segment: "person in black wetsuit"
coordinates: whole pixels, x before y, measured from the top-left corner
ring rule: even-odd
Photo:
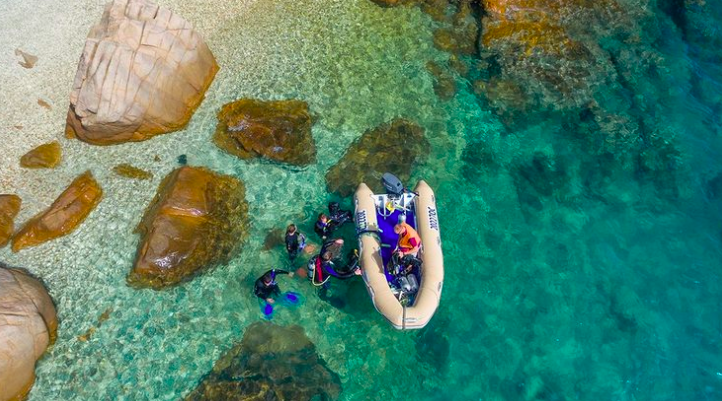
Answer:
[[[306,244],[306,238],[303,234],[299,232],[294,224],[290,224],[287,228],[285,239],[286,249],[288,253],[290,260],[293,261],[304,248]]]
[[[331,234],[335,228],[332,221],[330,221],[327,215],[323,213],[320,213],[314,227],[314,231],[318,234],[321,239],[325,241]]]
[[[280,296],[281,292],[279,287],[275,279],[278,274],[287,274],[292,277],[294,273],[278,269],[270,269],[255,281],[254,290],[254,294],[259,298],[271,304],[275,302],[274,297]]]
[[[329,214],[327,215],[323,213],[319,214],[318,218],[314,227],[314,230],[319,236],[324,241],[331,238],[333,231],[340,227],[347,222],[352,222],[352,213],[349,211],[340,209],[338,202],[330,202],[328,205]]]

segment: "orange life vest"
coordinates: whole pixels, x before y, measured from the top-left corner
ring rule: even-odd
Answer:
[[[401,223],[405,229],[405,233],[401,235],[398,240],[398,248],[405,252],[410,250],[415,247],[411,244],[411,239],[414,238],[419,246],[421,243],[420,237],[416,231],[416,230],[406,223]]]

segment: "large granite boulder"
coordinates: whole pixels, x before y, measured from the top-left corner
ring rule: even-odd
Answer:
[[[315,162],[316,150],[311,131],[312,121],[306,102],[295,100],[271,101],[264,101],[252,99],[242,99],[225,105],[218,114],[219,121],[213,141],[222,149],[241,158],[246,159],[257,157],[264,157],[274,161],[302,166],[310,164]]]
[[[11,269],[0,262],[0,400],[22,400],[29,391],[35,380],[35,363],[55,339],[57,330],[57,319],[54,305],[44,286],[37,280],[18,269]]]
[[[21,198],[16,195],[10,194],[0,194],[0,248],[4,247],[9,242],[14,230],[14,220],[20,209],[21,203]]]
[[[331,192],[335,192],[344,197],[350,196],[361,182],[366,183],[373,191],[381,191],[380,179],[384,172],[391,172],[405,182],[410,178],[412,166],[425,155],[428,154],[430,145],[424,135],[424,129],[413,123],[403,119],[397,119],[366,132],[352,144],[337,164],[330,169],[326,175],[327,189]]]
[[[248,327],[240,344],[235,346],[218,360],[212,370],[194,390],[186,397],[186,401],[217,400],[259,401],[266,400],[296,400],[300,401],[337,399],[341,391],[339,376],[328,368],[324,360],[317,354],[315,346],[305,334],[302,327],[296,325],[285,327],[265,322],[257,322]]]
[[[189,277],[202,268],[227,261],[246,235],[248,206],[245,201],[245,189],[243,183],[233,177],[215,173],[205,168],[184,166],[175,170],[163,179],[156,195],[149,206],[136,230],[141,236],[135,263],[127,281],[134,285],[158,289],[168,285],[175,284]]]
[[[219,68],[209,48],[189,23],[179,16],[146,0],[115,0],[106,6],[101,22],[91,29],[82,54],[70,97],[70,106],[67,116],[66,135],[97,145],[109,145],[132,141],[141,141],[157,135],[183,129],[200,103]]]
[[[54,141],[49,143],[43,144],[33,149],[21,157],[20,162],[21,167],[28,168],[54,168],[61,162],[62,154],[60,144],[56,141]]]
[[[38,245],[50,240],[69,234],[79,226],[102,199],[102,189],[89,170],[75,179],[70,185],[53,203],[49,208],[29,220],[15,235],[12,239],[12,250],[16,252],[24,248]]]

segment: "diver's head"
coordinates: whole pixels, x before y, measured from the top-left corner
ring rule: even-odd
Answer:
[[[322,256],[322,260],[325,261],[329,261],[331,260],[333,255],[332,254],[330,251],[326,251]]]
[[[295,224],[289,224],[287,228],[286,234],[291,234],[295,233],[297,228],[296,228]]]
[[[324,213],[320,213],[318,217],[318,220],[324,223],[326,223],[328,220],[328,215],[327,217]]]
[[[268,285],[272,284],[275,278],[275,271],[272,270],[263,275],[262,279],[264,283],[264,284]]]

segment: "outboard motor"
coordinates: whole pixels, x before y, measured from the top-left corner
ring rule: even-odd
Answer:
[[[404,190],[403,184],[399,178],[394,175],[390,173],[384,173],[381,179],[383,185],[388,194],[393,195],[399,197],[403,194]]]

